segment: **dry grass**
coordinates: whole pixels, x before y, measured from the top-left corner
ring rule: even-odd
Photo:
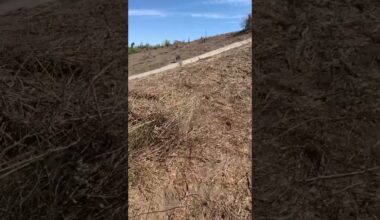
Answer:
[[[100,1],[80,1],[62,4],[58,2],[26,11],[22,10],[1,16],[0,23],[2,46],[0,52],[0,208],[0,219],[28,219],[32,218],[45,219],[124,219],[127,214],[127,162],[128,158],[126,125],[128,121],[127,106],[127,68],[125,62],[127,53],[120,45],[123,41],[127,44],[123,27],[127,2],[119,1],[108,2]],[[102,15],[101,19],[92,19],[92,15]],[[107,11],[113,11],[111,16]],[[106,16],[108,23],[104,22]]]
[[[380,13],[380,5],[371,1],[309,1],[282,1],[275,4],[268,1],[255,1],[253,17],[254,25],[254,76],[254,106],[253,135],[254,151],[254,215],[256,219],[379,219],[379,151],[380,111],[379,90],[380,83],[379,72],[379,23],[375,15]]]
[[[247,31],[241,31],[237,32],[233,32],[209,37],[205,38],[204,37],[190,42],[184,43],[175,42],[171,45],[167,47],[160,47],[155,49],[151,48],[140,49],[137,53],[130,54],[128,58],[129,71],[128,74],[131,75],[142,73],[151,70],[159,68],[170,64],[176,62],[197,56],[202,54],[222,47],[236,42],[244,40],[250,37],[250,33]],[[177,59],[177,55],[181,55],[179,59]]]
[[[129,173],[134,173],[135,182],[130,184],[129,191],[130,195],[129,200],[130,206],[129,213],[130,219],[249,219],[251,208],[250,203],[251,199],[249,182],[251,165],[250,161],[251,83],[251,58],[250,47],[244,47],[200,63],[177,69],[163,75],[130,82],[129,98],[130,108],[129,116],[130,129],[135,126],[133,121],[143,124],[150,121],[154,118],[159,118],[161,123],[156,125],[151,142],[140,145],[138,155],[130,160]]]

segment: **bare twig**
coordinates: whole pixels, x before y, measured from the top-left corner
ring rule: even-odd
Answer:
[[[73,146],[79,142],[80,140],[79,138],[78,140],[72,143],[67,146],[63,147],[59,147],[54,149],[49,150],[46,152],[42,154],[23,161],[18,162],[11,165],[7,167],[0,170],[0,174],[2,172],[8,171],[0,176],[0,180],[1,179],[23,168],[35,162],[40,160],[53,153],[62,151],[67,149]]]
[[[352,176],[359,175],[375,171],[380,169],[380,166],[377,166],[364,170],[347,173],[338,174],[325,176],[320,176],[312,178],[306,179],[305,182],[311,182],[321,180],[331,179],[340,178],[348,177]]]
[[[95,102],[99,118],[102,119],[102,115],[100,109],[99,104],[96,93],[95,88],[93,84],[91,84],[93,94],[94,98],[94,102]]]
[[[98,78],[108,70],[115,62],[115,60],[114,60],[107,65],[92,78],[91,83],[92,85],[96,80]]]

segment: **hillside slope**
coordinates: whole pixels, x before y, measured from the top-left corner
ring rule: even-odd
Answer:
[[[93,75],[101,68],[111,63],[113,63],[108,72],[119,72],[113,75],[126,75],[128,71],[127,69],[128,21],[128,14],[124,12],[128,9],[128,1],[122,0],[111,1],[99,0],[81,0],[77,1],[55,1],[43,4],[33,8],[23,8],[18,10],[12,11],[0,16],[0,40],[1,44],[0,51],[0,65],[11,68],[15,65],[15,57],[17,57],[19,62],[23,62],[28,55],[36,53],[42,64],[47,65],[53,62],[59,63],[64,66],[77,68],[82,71],[89,72]]]
[[[235,42],[241,41],[247,39],[251,37],[251,33],[247,32],[234,32],[210,37],[204,40],[200,39],[188,43],[182,42],[177,43],[169,46],[156,48],[139,49],[137,53],[130,54],[128,57],[129,64],[128,62],[129,75],[132,75],[144,72],[167,65],[171,63],[176,62],[176,58],[179,54],[181,60],[187,59],[219,48]]]
[[[130,176],[129,189],[129,216],[134,219],[249,219],[251,215],[251,183],[250,179],[251,161],[251,63],[251,48],[250,44],[197,63],[170,71],[165,74],[129,82],[129,151],[130,155],[128,172]]]

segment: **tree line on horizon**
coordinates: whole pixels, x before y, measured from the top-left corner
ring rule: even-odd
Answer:
[[[164,43],[152,45],[148,43],[145,43],[145,44],[141,42],[140,44],[136,46],[135,42],[132,42],[130,46],[128,46],[128,54],[132,54],[138,52],[138,50],[145,49],[155,49],[163,47],[167,47],[174,44],[185,43],[185,41],[178,41],[170,42],[170,40],[166,39],[162,42]],[[246,18],[244,18],[244,19],[242,27],[244,31],[247,31],[252,29],[252,13],[248,14]],[[204,41],[208,38],[206,37],[201,37],[200,39]],[[190,41],[189,39],[187,43],[191,42]]]

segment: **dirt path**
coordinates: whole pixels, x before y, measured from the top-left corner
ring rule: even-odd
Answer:
[[[175,68],[193,63],[198,61],[204,59],[217,55],[224,52],[244,45],[252,42],[251,38],[245,40],[237,42],[209,52],[205,53],[201,55],[190,58],[183,61],[182,62],[181,60],[182,64],[179,62],[175,63],[156,69],[150,71],[135,75],[130,76],[128,79],[131,80],[135,79],[142,78],[153,75],[154,74],[161,73],[165,71],[170,70]]]
[[[26,7],[33,7],[43,3],[49,2],[54,0],[1,0],[0,3],[0,15],[4,14],[10,11],[15,10],[19,8]]]

